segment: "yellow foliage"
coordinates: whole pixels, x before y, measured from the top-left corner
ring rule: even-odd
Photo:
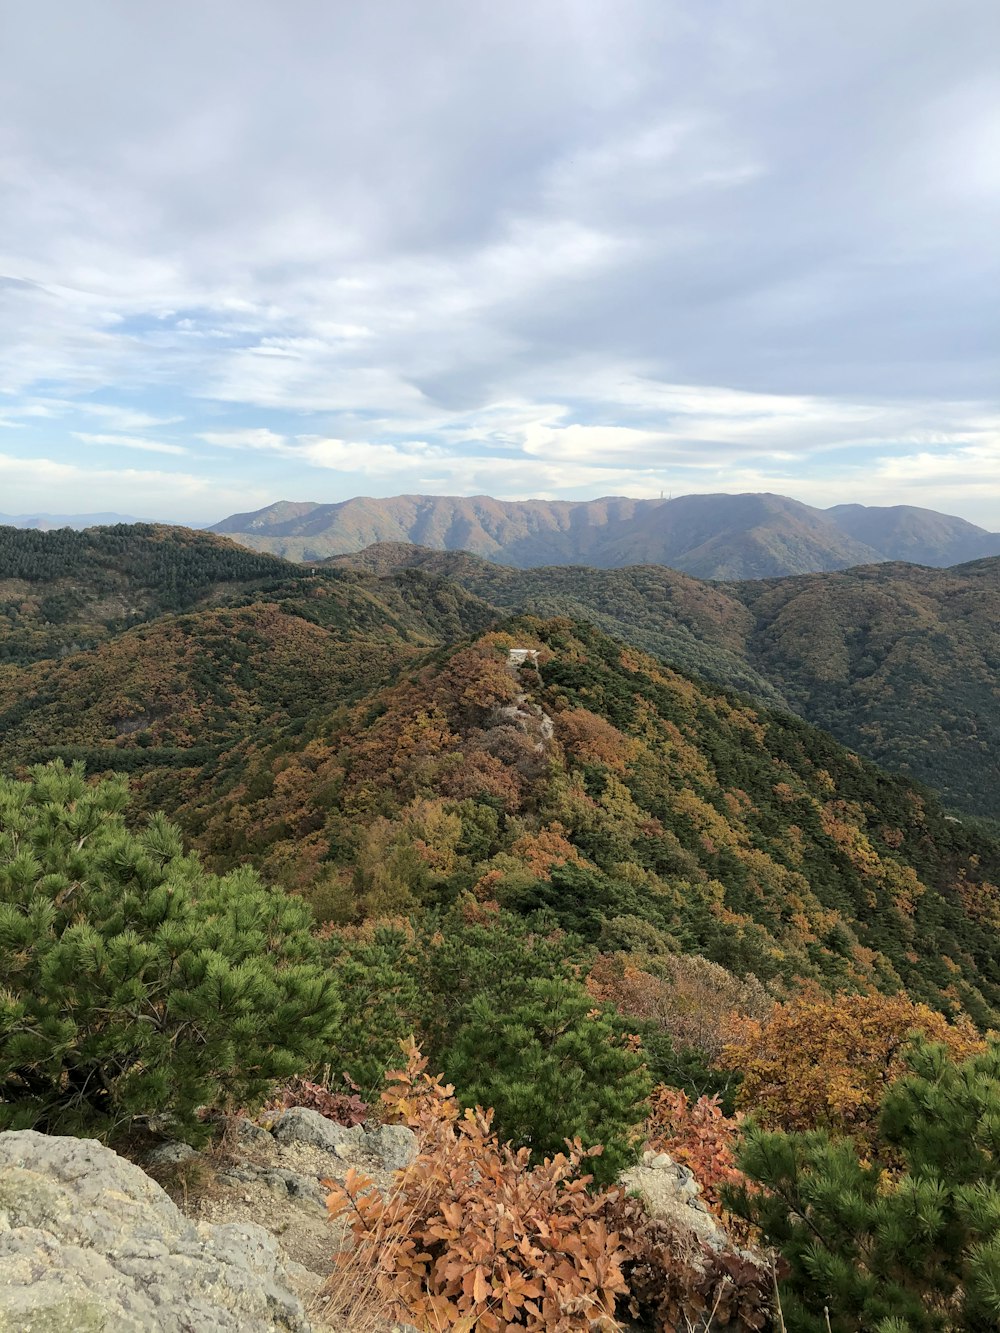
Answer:
[[[776,1004],[767,1018],[742,1017],[734,1020],[731,1039],[722,1051],[722,1064],[743,1074],[738,1103],[769,1127],[790,1131],[824,1128],[853,1137],[863,1149],[872,1141],[884,1091],[906,1071],[903,1055],[909,1038],[916,1032],[946,1045],[958,1061],[986,1048],[968,1018],[950,1022],[941,1014],[902,995],[840,995],[833,998],[812,990],[790,1001]]]

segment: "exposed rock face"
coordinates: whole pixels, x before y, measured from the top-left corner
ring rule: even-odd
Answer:
[[[340,1150],[361,1151],[365,1141],[365,1130],[359,1125],[348,1128],[330,1120],[313,1110],[305,1107],[294,1107],[281,1114],[273,1128],[274,1137],[280,1141],[300,1141],[339,1155],[347,1155]]]
[[[676,1225],[682,1233],[691,1232],[700,1240],[717,1250],[730,1248],[730,1243],[723,1229],[700,1199],[701,1188],[689,1169],[677,1163],[666,1153],[656,1154],[646,1151],[642,1163],[622,1174],[621,1184],[642,1198],[651,1216],[664,1219]]]
[[[366,1147],[381,1164],[385,1170],[392,1171],[405,1169],[416,1158],[418,1145],[416,1137],[413,1131],[404,1126],[396,1124],[383,1124],[376,1130],[366,1136]]]
[[[186,1219],[161,1188],[140,1169],[95,1141],[20,1131],[0,1134],[0,1333],[212,1333],[309,1333],[301,1304],[288,1288],[275,1241],[262,1227],[249,1224],[196,1225]]]

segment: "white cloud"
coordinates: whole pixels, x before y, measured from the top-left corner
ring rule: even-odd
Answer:
[[[190,452],[180,445],[151,441],[144,438],[114,434],[104,434],[73,431],[73,437],[87,443],[135,450],[145,452],[175,455],[185,455]]]
[[[239,449],[284,452],[288,443],[284,437],[264,428],[238,429],[204,432],[199,433],[198,438],[211,446],[229,449]]]
[[[330,499],[359,484],[549,492],[678,489],[754,476],[769,488],[823,491],[829,479],[909,493],[939,480],[948,503],[987,511],[988,417],[996,411],[996,183],[990,136],[997,103],[990,79],[1000,11],[988,0],[970,0],[957,16],[938,7],[804,6],[729,6],[709,21],[694,0],[515,2],[486,12],[457,6],[442,26],[408,4],[315,7],[306,26],[261,3],[143,7],[127,26],[106,0],[78,12],[40,0],[5,21],[5,76],[0,92],[0,424],[17,428],[19,452],[72,459],[79,444],[177,455],[196,441],[240,455],[240,474],[265,497],[326,486]],[[184,465],[207,478],[221,466],[213,453]]]
[[[193,523],[210,524],[220,518],[220,513],[259,508],[272,498],[268,492],[252,485],[238,486],[223,478],[185,473],[80,466],[42,457],[22,458],[0,453],[0,483],[6,509],[12,512],[82,512],[94,509],[127,512],[140,517],[178,519]]]
[[[574,461],[620,455],[643,457],[662,443],[664,437],[656,432],[606,425],[579,425],[556,426],[534,421],[525,427],[523,448],[526,454],[537,457]]]

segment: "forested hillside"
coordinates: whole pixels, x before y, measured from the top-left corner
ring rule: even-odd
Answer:
[[[945,571],[890,563],[823,574],[731,584],[705,583],[657,565],[601,571],[579,566],[514,571],[463,553],[438,552],[391,543],[328,562],[335,567],[354,567],[380,573],[413,568],[452,581],[498,606],[547,616],[565,611],[705,679],[746,691],[764,704],[794,710],[863,755],[939,790],[959,809],[998,818],[1000,810],[1000,559],[983,560]]]
[[[765,706],[796,712],[863,755],[939,790],[958,810],[1000,818],[1000,685],[1000,559],[984,560],[945,571],[893,563],[788,579],[712,585],[658,565],[603,570],[571,565],[517,571],[463,552],[444,552],[391,542],[308,568],[245,550],[222,538],[179,528],[139,526],[46,533],[0,529],[0,663],[25,664],[109,643],[125,629],[153,621],[163,613],[268,602],[308,619],[427,646],[485,627],[503,614],[566,615],[592,624],[700,678],[743,691]],[[22,688],[8,672],[9,690]]]
[[[955,819],[930,792],[857,756],[783,707],[772,709],[708,675],[784,700],[807,667],[847,720],[862,647],[906,707],[946,650],[981,664],[977,688],[991,688],[985,626],[995,614],[995,562],[940,573],[899,566],[762,584],[708,585],[661,568],[511,571],[465,555],[378,548],[356,562],[306,570],[196,534],[145,530],[45,537],[7,565],[36,603],[11,630],[12,657],[30,658],[51,631],[55,656],[0,664],[0,1127],[148,1137],[153,1120],[194,1141],[224,1127],[226,1106],[308,1105],[356,1122],[380,1095],[422,1135],[435,1215],[425,1226],[402,1184],[400,1231],[387,1240],[364,1205],[338,1195],[370,1262],[385,1268],[398,1246],[436,1246],[447,1265],[463,1252],[456,1200],[497,1211],[508,1187],[537,1194],[551,1157],[574,1139],[557,1194],[583,1210],[567,1223],[603,1263],[606,1235],[627,1235],[616,1292],[661,1333],[726,1298],[766,1329],[774,1279],[731,1249],[694,1263],[683,1219],[650,1218],[640,1197],[608,1189],[639,1156],[695,1171],[724,1245],[745,1244],[754,1221],[793,1264],[781,1299],[822,1304],[827,1288],[789,1240],[783,1204],[817,1177],[830,1203],[866,1220],[907,1165],[879,1112],[905,1097],[917,1070],[970,1091],[971,1144],[998,1060],[982,1033],[1000,1027],[1000,845],[983,821]],[[96,643],[72,652],[41,608],[69,586]],[[524,1282],[555,1284],[539,1247],[526,1251]],[[532,1236],[549,1234],[556,1186],[531,1212]],[[897,1266],[901,1291],[925,1283],[924,1265]],[[627,636],[697,670],[692,675],[626,641]],[[486,1309],[490,1291],[471,1286],[469,1308]],[[142,621],[124,627],[114,612],[124,601]],[[477,1105],[493,1107],[496,1118],[457,1119]],[[942,1044],[922,1051],[908,1045],[913,1031]],[[930,1191],[924,1155],[914,1189]],[[458,1122],[465,1174],[455,1173]],[[746,1139],[737,1109],[756,1117]],[[538,655],[512,664],[512,647]]]
[[[166,612],[184,609],[216,600],[229,590],[262,587],[289,572],[286,563],[276,558],[247,551],[229,542],[183,528],[137,524],[49,532],[0,526],[0,662],[35,660],[91,646],[130,625]]]
[[[91,772],[120,768],[133,773],[142,804],[170,812],[215,869],[250,862],[272,879],[312,898],[322,913],[343,921],[446,905],[468,890],[525,913],[544,908],[571,932],[620,948],[634,937],[658,940],[657,949],[695,949],[726,967],[786,986],[808,977],[824,985],[906,987],[941,1007],[957,1002],[986,1022],[1000,1003],[1000,966],[995,959],[997,848],[944,818],[934,802],[852,757],[824,735],[786,716],[758,712],[570,619],[520,621],[420,662],[429,645],[465,636],[485,612],[475,600],[443,606],[432,579],[388,586],[408,614],[393,621],[389,597],[377,601],[364,577],[346,572],[336,581],[312,579],[296,599],[166,617],[62,661],[9,670],[0,680],[0,757],[5,768],[58,755],[84,759]],[[541,674],[507,670],[506,648],[523,641],[542,652]]]
[[[896,563],[819,576],[738,585],[730,590],[752,613],[755,627],[747,645],[747,657],[796,710],[852,748],[886,766],[935,787],[960,809],[1000,818],[1000,559],[993,558],[941,571]]]

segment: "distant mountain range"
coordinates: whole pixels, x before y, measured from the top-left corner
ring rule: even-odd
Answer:
[[[773,494],[689,495],[669,500],[639,500],[617,497],[578,502],[408,495],[383,499],[357,498],[333,504],[279,502],[256,512],[231,516],[209,529],[256,549],[303,562],[357,551],[376,543],[412,543],[438,550],[464,550],[516,568],[584,564],[600,568],[661,564],[704,579],[755,579],[834,570],[889,561],[944,567],[1000,554],[1000,536],[962,519],[910,506],[876,507],[841,505],[822,510]]]
[[[0,514],[0,526],[47,531],[65,528],[80,530],[96,526],[111,526],[121,524],[135,524],[144,521],[134,517],[111,512],[88,514],[53,514],[43,513],[31,515],[12,515]]]

